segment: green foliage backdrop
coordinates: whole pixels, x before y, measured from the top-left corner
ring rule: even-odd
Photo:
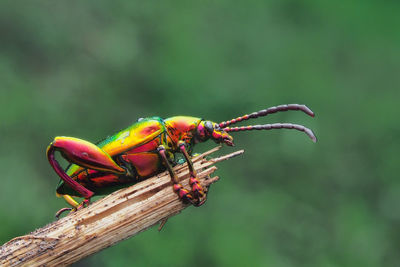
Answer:
[[[400,5],[398,1],[330,1],[257,0],[243,1],[41,1],[1,1],[0,6],[0,202],[0,239],[2,243],[52,221],[55,211],[65,206],[63,200],[56,198],[54,192],[58,179],[46,161],[45,149],[56,135],[72,136],[94,141],[129,125],[139,117],[152,116],[193,115],[216,121],[228,119],[274,105],[286,103],[305,103],[317,113],[314,120],[298,112],[289,112],[260,119],[256,123],[279,122],[301,123],[313,129],[320,140],[315,145],[303,134],[291,131],[239,133],[235,135],[236,147],[247,149],[244,156],[220,164],[218,174],[222,179],[214,185],[206,205],[198,209],[190,208],[170,220],[161,234],[154,228],[80,262],[76,266],[398,266],[400,261],[400,209],[399,148],[400,127],[398,116],[400,55],[399,20]],[[207,145],[197,147],[197,152],[205,151]]]

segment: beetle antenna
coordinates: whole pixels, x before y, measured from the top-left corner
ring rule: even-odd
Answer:
[[[289,123],[275,123],[271,124],[259,125],[254,125],[238,127],[227,127],[223,128],[224,131],[229,132],[247,131],[254,130],[262,130],[281,129],[292,129],[304,132],[305,133],[310,137],[313,142],[317,142],[317,139],[312,130],[301,125]]]
[[[315,115],[312,110],[307,107],[306,105],[292,104],[286,104],[288,105],[283,105],[275,106],[255,112],[227,121],[225,121],[218,124],[222,128],[227,126],[233,124],[237,123],[241,121],[247,120],[251,118],[256,118],[264,116],[266,116],[269,114],[291,110],[298,110],[302,111],[313,118]]]

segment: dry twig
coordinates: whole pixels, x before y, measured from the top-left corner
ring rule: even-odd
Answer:
[[[117,191],[99,200],[87,207],[71,214],[59,220],[49,224],[27,235],[14,238],[0,247],[0,266],[63,266],[73,263],[98,251],[137,234],[160,222],[163,224],[167,218],[177,214],[188,206],[182,203],[172,189],[170,178],[167,171],[137,184]],[[206,161],[205,157],[219,149],[218,147],[193,158],[194,166],[198,173],[198,177],[202,185],[207,187],[218,179],[218,177],[208,178],[217,168],[213,164],[233,157],[243,153],[243,150],[239,151],[217,158]],[[188,187],[189,172],[185,164],[174,167],[183,186]]]

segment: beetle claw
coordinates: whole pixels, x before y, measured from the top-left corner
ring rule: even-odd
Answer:
[[[56,212],[55,216],[57,220],[60,218],[61,214],[67,211],[69,211],[73,212],[81,209],[88,206],[90,203],[90,199],[84,199],[82,203],[80,204],[75,208],[63,208]]]
[[[192,189],[192,193],[194,197],[197,201],[192,205],[197,206],[201,206],[203,203],[204,205],[205,200],[201,200],[205,195],[203,187],[202,187],[196,177],[191,177],[189,181],[190,186],[191,184]]]
[[[205,202],[206,202],[207,198],[205,194],[204,194],[200,197],[195,197],[197,198],[190,199],[190,202],[193,206],[198,207],[202,206]]]
[[[205,196],[202,200],[198,199],[200,200],[195,204],[193,205],[196,207],[202,206],[206,201],[207,199]]]
[[[65,212],[66,211],[71,211],[74,209],[72,208],[64,208],[60,209],[60,210],[56,212],[55,216],[57,220],[60,218],[61,214]]]

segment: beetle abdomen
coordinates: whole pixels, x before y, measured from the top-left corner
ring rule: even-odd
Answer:
[[[162,166],[161,166],[158,154],[150,152],[141,152],[137,153],[127,154],[122,156],[124,160],[131,163],[135,168],[140,178],[148,177],[160,172],[160,168],[162,171]]]

